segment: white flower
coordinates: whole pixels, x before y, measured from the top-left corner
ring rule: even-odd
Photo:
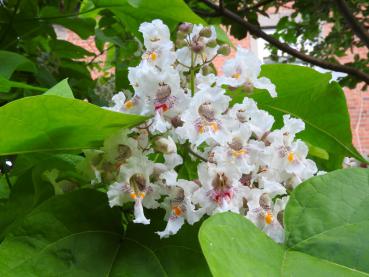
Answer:
[[[142,114],[147,115],[155,115],[150,131],[164,132],[171,126],[170,119],[176,116],[186,108],[189,98],[180,86],[180,80],[179,73],[171,67],[160,71],[156,68],[150,65],[145,64],[141,64],[134,68],[129,68],[129,72],[128,77],[132,86],[134,87],[136,97],[142,100]]]
[[[248,192],[249,188],[241,185],[239,181],[241,177],[241,173],[232,166],[217,166],[213,164],[209,164],[201,163],[198,167],[199,180],[202,186],[194,192],[192,199],[193,203],[200,205],[208,215],[211,215],[218,212],[230,211],[238,213],[243,204],[243,199]]]
[[[283,211],[288,201],[288,197],[284,197],[280,199],[277,199],[275,203],[273,203],[269,195],[262,190],[258,189],[254,189],[249,193],[248,204],[249,210],[246,217],[262,230],[270,237],[274,240],[279,243],[284,243],[283,215]]]
[[[268,78],[264,77],[258,78],[261,70],[261,63],[258,59],[253,53],[246,49],[238,47],[236,56],[234,59],[226,61],[223,67],[223,71],[225,76],[219,79],[219,83],[229,85],[233,87],[245,86],[248,88],[252,88],[267,89],[272,97],[276,97],[277,95],[275,87]]]
[[[195,206],[191,202],[191,195],[198,187],[195,183],[190,181],[184,180],[178,180],[177,186],[172,188],[169,194],[169,196],[164,203],[164,207],[166,208],[168,221],[167,225],[164,231],[156,232],[161,238],[176,234],[180,229],[186,220],[191,225],[200,220],[203,214],[202,210],[195,210]]]
[[[151,22],[145,22],[140,25],[139,30],[143,35],[144,40],[144,44],[147,49],[151,49],[160,46],[167,45],[171,45],[173,44],[171,40],[170,39],[170,32],[168,26],[166,26],[160,19],[156,19]]]
[[[162,137],[162,136],[155,139],[155,150],[156,150],[165,154],[170,154],[175,153],[177,152],[177,148],[175,143],[173,139],[170,136],[166,137]]]
[[[224,76],[219,77],[205,68],[218,53],[215,28],[198,25],[181,25],[178,39],[185,39],[176,44],[185,46],[175,51],[171,42],[169,29],[159,19],[139,26],[144,38],[145,52],[138,66],[129,68],[128,78],[134,90],[133,96],[128,100],[122,91],[113,97],[114,106],[110,110],[144,115],[150,117],[145,123],[131,131],[123,131],[107,139],[100,150],[86,151],[86,161],[83,168],[94,183],[109,183],[108,196],[110,206],[119,206],[134,201],[134,223],[149,224],[150,220],[145,217],[144,208],[165,208],[167,226],[156,234],[163,238],[176,234],[185,223],[193,224],[206,214],[210,216],[219,212],[230,211],[244,215],[278,243],[284,242],[283,211],[288,200],[288,193],[306,179],[321,174],[312,160],[307,159],[308,147],[303,141],[296,139],[296,135],[305,128],[304,122],[289,115],[283,115],[284,127],[272,130],[275,118],[267,112],[259,109],[255,101],[245,96],[242,103],[230,105],[231,98],[225,94],[224,85],[243,88],[247,91],[256,88],[267,89],[272,97],[276,96],[275,86],[265,77],[259,78],[262,63],[248,50],[239,48],[235,58],[226,62],[224,66]],[[202,161],[197,167],[198,180],[178,180],[178,170],[185,156],[195,163]],[[177,147],[188,147],[190,153],[178,152]],[[191,66],[196,66],[196,76],[187,72]]]
[[[228,134],[226,143],[220,146],[216,146],[212,151],[214,154],[214,159],[218,165],[223,165],[227,164],[233,166],[241,172],[246,174],[250,172],[254,169],[254,166],[257,155],[257,148],[253,147],[254,146],[253,142],[249,143],[251,132],[247,125],[242,125],[238,130],[234,130]]]
[[[176,129],[177,134],[183,139],[188,139],[192,144],[199,145],[203,142],[212,139],[217,142],[222,143],[226,142],[226,130],[222,122],[222,114],[227,109],[230,98],[224,94],[224,90],[217,87],[207,87],[197,92],[192,99],[188,108],[183,114],[181,118],[184,123],[183,126]]]
[[[246,96],[241,104],[235,104],[230,110],[228,114],[230,119],[228,120],[227,124],[230,128],[235,129],[239,129],[242,125],[247,124],[251,130],[259,140],[266,136],[270,132],[272,127],[274,123],[274,118],[268,113],[264,111],[258,109],[255,101],[247,97]]]
[[[115,163],[118,165],[123,163],[127,161],[130,157],[135,156],[139,156],[140,152],[138,148],[138,144],[136,140],[132,138],[128,137],[128,130],[123,130],[112,136],[108,138],[104,141],[104,145],[102,149],[103,150],[105,159],[110,162]]]
[[[134,210],[135,218],[134,222],[145,224],[149,224],[150,221],[145,218],[143,211],[143,206],[150,208],[155,208],[159,206],[156,200],[160,198],[160,191],[157,186],[150,184],[150,176],[153,172],[153,165],[146,157],[131,157],[125,166],[121,168],[121,181],[117,182],[110,186],[108,192],[109,203],[111,207],[116,206],[122,206],[125,202],[135,201]]]
[[[283,119],[284,125],[280,130],[276,130],[272,132],[272,133],[268,135],[268,139],[271,143],[276,144],[288,146],[294,141],[296,134],[304,130],[305,128],[305,124],[301,119],[293,118],[292,119],[290,115],[283,115]]]
[[[211,74],[204,75],[200,73],[196,74],[196,85],[198,89],[205,89],[214,85],[217,83],[217,76],[211,73]]]
[[[117,112],[127,113],[140,114],[142,109],[142,105],[143,103],[140,98],[139,96],[135,96],[131,98],[133,99],[127,100],[126,96],[123,92],[119,92],[112,97],[112,100],[114,104],[114,106],[110,107],[103,107],[106,109]]]

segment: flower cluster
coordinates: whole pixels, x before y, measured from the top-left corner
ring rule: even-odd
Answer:
[[[278,96],[275,87],[270,80],[264,77],[259,78],[261,62],[247,49],[238,48],[235,57],[225,62],[222,76],[216,76],[212,61],[219,55],[228,55],[230,51],[229,45],[219,45],[214,28],[184,23],[179,26],[176,43],[171,42],[169,28],[159,20],[141,24],[139,31],[143,34],[145,50],[139,65],[129,69],[128,78],[134,90],[132,97],[121,92],[113,96],[114,105],[108,109],[119,112],[139,114],[149,117],[146,123],[131,130],[122,132],[108,139],[101,150],[87,153],[94,184],[109,184],[107,192],[110,206],[122,206],[134,202],[134,223],[150,224],[150,219],[145,216],[144,209],[165,208],[167,225],[165,229],[157,232],[163,238],[177,233],[185,222],[193,224],[206,215],[210,216],[216,213],[230,211],[244,215],[276,241],[284,242],[283,220],[283,212],[287,202],[289,192],[303,181],[318,173],[315,163],[307,158],[308,148],[301,140],[295,138],[296,134],[304,129],[304,122],[284,114],[282,128],[273,130],[274,118],[270,114],[258,108],[256,102],[245,96],[255,88],[266,89],[272,98]],[[197,163],[197,178],[189,180],[178,178],[178,172],[183,163]],[[236,89],[245,93],[242,103],[232,103],[232,92]],[[179,155],[179,148],[185,149],[186,157]]]

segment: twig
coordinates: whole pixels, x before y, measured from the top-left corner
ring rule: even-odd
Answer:
[[[208,160],[192,150],[190,146],[188,144],[187,149],[189,152],[191,154],[201,160],[205,162],[208,162]]]
[[[344,0],[335,0],[338,9],[348,24],[355,34],[363,41],[367,48],[369,48],[369,34],[365,29],[358,21],[355,17],[347,4]]]
[[[260,1],[260,2],[252,6],[248,7],[247,6],[241,9],[240,11],[243,12],[254,10],[258,9],[260,7],[268,4],[275,1],[276,0],[263,0],[265,1]]]
[[[109,50],[115,46],[116,45],[112,45],[108,47],[102,51],[100,53],[96,55],[89,61],[87,65],[91,65],[97,58],[101,56]]]
[[[305,54],[291,47],[287,44],[282,42],[270,35],[266,33],[259,27],[250,23],[244,19],[228,9],[225,8],[220,12],[225,16],[244,26],[252,35],[262,38],[282,51],[287,53],[301,60],[320,67],[334,71],[346,73],[357,78],[365,83],[369,84],[369,75],[353,67],[340,64],[335,64],[322,60],[316,58]],[[219,6],[215,4],[209,0],[200,0],[207,5],[217,11],[220,11]]]

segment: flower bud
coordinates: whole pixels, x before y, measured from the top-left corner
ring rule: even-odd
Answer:
[[[184,33],[180,31],[178,31],[176,37],[178,39],[185,39],[185,38],[187,34]]]
[[[186,46],[187,46],[187,42],[183,39],[177,38],[176,42],[175,43],[176,47],[178,48],[182,48]]]
[[[155,139],[154,144],[154,148],[155,150],[163,153],[164,154],[176,153],[177,152],[177,148],[175,143],[171,137],[166,138],[164,137],[159,137]]]
[[[213,48],[217,46],[218,44],[216,40],[212,40],[208,42],[207,42],[206,46],[210,48]]]
[[[178,30],[183,33],[187,34],[191,32],[193,28],[193,25],[190,23],[183,23],[179,25]]]
[[[199,33],[199,34],[201,37],[205,37],[207,38],[211,37],[212,33],[212,31],[210,27],[204,27]]]
[[[204,43],[200,41],[195,41],[197,42],[192,42],[191,45],[191,50],[195,53],[199,53],[203,51],[204,47]]]
[[[217,51],[218,54],[222,55],[227,56],[229,55],[231,50],[229,45],[228,44],[225,44],[221,45]]]
[[[208,65],[204,65],[202,68],[202,74],[206,76],[207,75],[213,73],[213,71],[212,67]]]

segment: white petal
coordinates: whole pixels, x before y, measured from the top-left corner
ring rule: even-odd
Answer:
[[[272,97],[276,97],[277,95],[276,89],[274,84],[269,79],[265,77],[260,77],[262,78],[256,79],[253,83],[253,84],[255,88],[264,89],[268,90],[268,91],[271,96]]]
[[[135,201],[134,209],[134,213],[135,219],[132,221],[135,223],[139,223],[147,225],[150,224],[150,220],[145,217],[143,208],[142,204],[142,200],[141,198],[137,198]]]
[[[166,238],[177,233],[180,229],[184,223],[184,219],[181,215],[180,217],[171,216],[168,221],[168,222],[164,231],[155,232],[161,237],[159,238]]]

